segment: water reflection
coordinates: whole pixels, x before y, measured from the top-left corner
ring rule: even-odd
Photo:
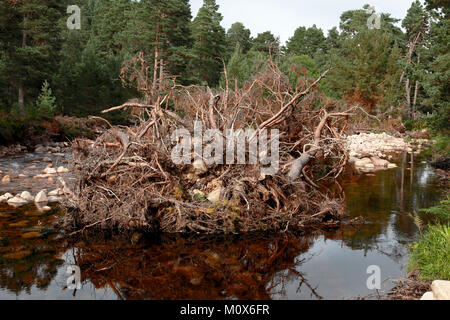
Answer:
[[[338,299],[365,296],[374,293],[366,289],[367,267],[374,264],[380,266],[383,279],[404,276],[408,250],[408,243],[414,239],[417,231],[409,215],[412,211],[435,204],[440,198],[440,189],[430,167],[405,154],[400,160],[398,169],[378,172],[371,174],[351,174],[344,177],[341,183],[351,217],[363,216],[367,221],[360,225],[299,235],[237,237],[219,240],[165,239],[139,246],[133,245],[128,240],[110,239],[68,240],[59,236],[51,226],[59,213],[54,210],[46,214],[36,213],[31,206],[14,210],[6,206],[0,206],[0,299],[50,298],[55,299],[323,299]],[[66,268],[70,263],[80,266],[83,285],[81,290],[71,291],[66,288]],[[336,192],[341,193],[341,187],[336,187]]]

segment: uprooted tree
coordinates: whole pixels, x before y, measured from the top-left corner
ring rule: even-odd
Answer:
[[[142,53],[124,64],[121,76],[123,85],[135,85],[143,97],[104,111],[104,113],[126,108],[138,109],[138,122],[134,127],[114,126],[94,141],[74,140],[74,172],[77,178],[73,197],[68,203],[67,225],[79,231],[92,227],[116,230],[140,230],[150,232],[189,233],[231,233],[270,230],[284,231],[308,226],[330,220],[339,220],[343,213],[342,199],[331,199],[317,183],[323,180],[337,178],[344,170],[348,157],[341,140],[354,107],[342,112],[344,108],[320,92],[318,85],[325,72],[317,80],[307,79],[299,81],[294,89],[288,79],[270,59],[266,73],[259,74],[242,88],[230,88],[226,78],[226,88],[219,92],[207,87],[176,85],[176,78],[160,74],[149,81],[148,67]],[[171,138],[175,130],[184,129],[193,134],[195,121],[200,121],[204,129],[254,129],[255,135],[245,139],[250,140],[261,134],[264,129],[279,129],[279,171],[271,175],[261,175],[262,164],[209,164],[201,163],[200,167],[187,164],[175,165],[171,158],[174,143]],[[216,192],[217,199],[209,202],[207,195]],[[192,152],[189,158],[199,157]]]

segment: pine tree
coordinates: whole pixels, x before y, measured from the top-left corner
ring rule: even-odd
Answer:
[[[410,119],[414,119],[414,115],[417,109],[416,109],[418,93],[424,74],[423,62],[426,48],[426,41],[428,36],[429,18],[421,3],[417,0],[410,7],[405,18],[402,22],[402,25],[406,31],[407,52],[404,70],[401,76],[400,82],[404,82],[405,89],[406,107],[408,111],[408,115]]]
[[[267,32],[259,33],[253,42],[252,50],[266,53],[270,53],[269,52],[273,55],[278,55],[280,52],[280,42],[279,38],[277,38],[269,31],[265,31]]]
[[[246,54],[250,49],[252,45],[251,33],[249,29],[245,28],[245,26],[240,22],[235,22],[230,28],[227,32],[227,45],[229,53],[233,53],[238,44],[243,54]]]
[[[133,56],[141,51],[145,52],[147,60],[153,62],[153,74],[157,76],[161,76],[160,72],[175,75],[186,76],[186,66],[190,57],[189,49],[192,47],[192,41],[190,28],[191,14],[189,0],[141,0],[140,2],[134,3],[128,15],[128,24],[120,36],[128,42],[128,50]]]
[[[59,1],[53,0],[24,0],[18,1],[8,0],[2,2],[0,9],[2,13],[7,15],[7,19],[0,23],[2,29],[9,30],[8,35],[1,31],[3,51],[2,66],[4,71],[9,74],[10,80],[10,86],[17,92],[19,109],[23,114],[25,106],[25,99],[28,97],[35,97],[38,95],[40,86],[45,78],[49,78],[56,68],[57,54],[59,50],[60,42],[59,22],[63,9]]]
[[[287,43],[287,53],[298,55],[307,55],[312,58],[314,58],[316,54],[320,53],[325,52],[326,48],[326,39],[324,35],[322,30],[313,25],[313,26],[307,29],[304,27],[300,27],[295,31],[294,36],[289,39]]]
[[[194,41],[193,50],[194,58],[192,62],[192,72],[199,80],[211,86],[215,86],[219,83],[221,72],[223,65],[220,59],[225,57],[226,53],[226,44],[225,29],[219,24],[222,20],[222,16],[218,11],[219,7],[214,0],[204,0],[203,4],[192,24],[192,34]]]

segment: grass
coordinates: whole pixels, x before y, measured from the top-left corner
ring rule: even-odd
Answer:
[[[438,279],[445,280],[450,280],[450,196],[447,196],[447,199],[442,201],[439,205],[426,209],[421,209],[421,211],[433,216],[437,223],[429,225],[425,231],[416,242],[411,245],[410,256],[408,266],[408,271],[418,270],[420,280],[434,280]]]
[[[408,271],[417,269],[419,272],[419,276],[420,280],[434,280],[438,279],[445,280],[450,280],[450,226],[438,224],[429,226],[423,236],[416,242],[411,245],[411,250],[410,259],[408,265]]]

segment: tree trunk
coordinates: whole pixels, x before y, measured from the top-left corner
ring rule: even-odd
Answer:
[[[410,119],[412,119],[411,104],[411,99],[410,94],[411,89],[410,85],[410,81],[409,77],[406,81],[405,87],[406,105],[407,103],[408,117]]]
[[[18,102],[20,113],[23,115],[25,112],[24,91],[24,87],[23,80],[19,74],[18,93]],[[27,36],[25,32],[23,32],[22,39],[22,46],[23,48],[26,47],[26,42]]]
[[[416,110],[416,106],[418,93],[419,83],[420,82],[416,81],[415,86],[414,96],[413,100],[412,113],[412,117],[414,121]]]

